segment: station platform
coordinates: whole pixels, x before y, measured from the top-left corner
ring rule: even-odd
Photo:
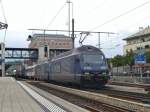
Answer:
[[[48,100],[32,89],[28,86],[22,82],[20,81],[16,81],[14,78],[10,77],[0,77],[0,112],[90,112],[86,110],[75,105],[69,103],[65,101],[64,100],[62,105],[61,104],[58,105],[52,101]],[[60,103],[62,102],[62,99],[54,98]],[[62,106],[63,105],[63,104],[68,105],[69,108],[68,109]]]
[[[14,78],[6,77],[0,77],[0,112],[44,112],[43,110],[36,101],[33,100],[23,89],[16,81]]]

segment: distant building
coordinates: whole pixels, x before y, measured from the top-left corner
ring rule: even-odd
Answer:
[[[145,28],[140,27],[139,30],[140,31],[122,40],[125,40],[127,44],[124,46],[123,51],[124,49],[124,54],[127,54],[127,52],[131,52],[131,51],[136,53],[137,52],[140,50],[149,51],[150,51],[150,28],[149,26]]]
[[[27,39],[30,40],[29,48],[36,48],[41,49],[41,47],[46,46],[48,47],[45,49],[44,50],[48,49],[48,54],[47,54],[50,59],[56,55],[58,55],[58,54],[69,50],[72,49],[72,44],[73,46],[71,38],[67,36],[58,34],[34,34]],[[40,55],[41,59],[42,57],[41,55],[43,55],[41,52]]]

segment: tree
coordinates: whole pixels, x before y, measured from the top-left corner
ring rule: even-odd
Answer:
[[[120,66],[129,65],[132,69],[132,67],[134,64],[134,53],[131,51],[132,52],[128,52],[128,54],[124,56],[118,55],[113,58],[108,62],[111,63],[112,63],[114,67]]]
[[[112,63],[114,67],[121,66],[123,65],[123,56],[119,55],[115,56],[114,58],[112,58],[110,62]]]
[[[146,58],[146,62],[149,63],[150,63],[150,52],[146,52],[145,54]]]

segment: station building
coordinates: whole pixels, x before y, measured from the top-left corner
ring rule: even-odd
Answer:
[[[150,28],[149,26],[145,28],[141,27],[140,27],[138,32],[124,39],[122,39],[126,41],[126,46],[125,44],[123,50],[124,54],[128,54],[126,53],[129,52],[133,51],[135,53],[142,49],[143,51],[144,49],[144,52],[150,51]]]
[[[40,34],[36,33],[31,36],[29,37],[28,38],[29,41],[30,39],[29,48],[35,48],[39,49],[39,60],[43,60],[45,58],[51,59],[55,56],[61,53],[72,49],[73,46],[71,38],[67,36],[58,34]]]

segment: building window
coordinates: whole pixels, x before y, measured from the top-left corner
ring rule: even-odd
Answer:
[[[145,41],[144,37],[142,40],[141,38],[141,42],[145,42]]]
[[[140,47],[137,47],[137,50],[140,50]]]
[[[150,46],[149,45],[145,45],[146,50],[148,48],[150,48]]]
[[[141,50],[145,48],[142,47],[137,47],[137,50]]]

